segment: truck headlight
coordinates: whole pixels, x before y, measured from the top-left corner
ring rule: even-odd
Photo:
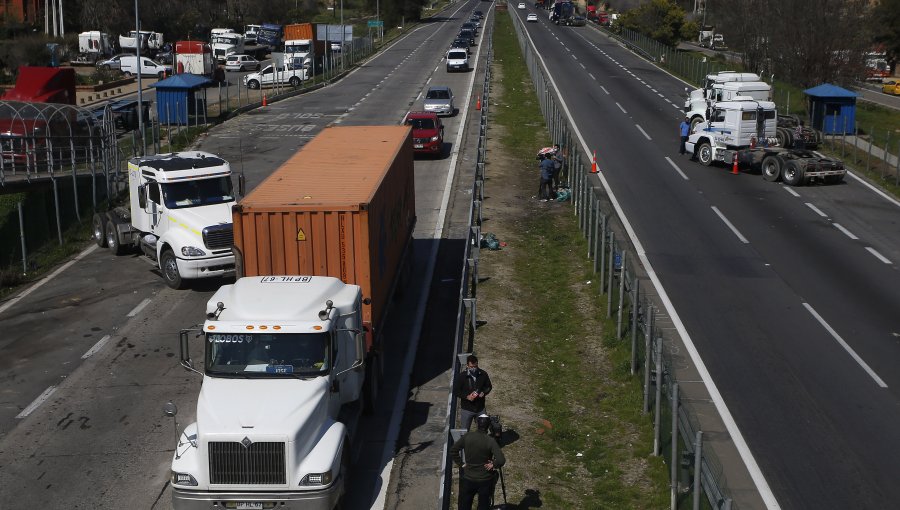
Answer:
[[[202,250],[192,246],[186,246],[181,248],[182,255],[186,256],[195,257],[200,256],[204,256],[207,254]]]
[[[302,486],[319,486],[328,485],[332,482],[333,478],[332,472],[330,470],[322,473],[312,473],[308,474],[302,478],[299,485]]]
[[[183,486],[198,486],[198,483],[194,477],[188,473],[179,473],[173,471],[171,483],[174,485]]]

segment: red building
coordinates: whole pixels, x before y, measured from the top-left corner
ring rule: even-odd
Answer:
[[[12,21],[27,24],[36,24],[40,21],[42,6],[40,0],[0,0],[0,20],[5,23]]]

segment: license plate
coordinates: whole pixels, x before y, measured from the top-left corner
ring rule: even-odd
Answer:
[[[235,508],[237,510],[263,510],[265,505],[261,502],[237,502]]]
[[[422,144],[414,144],[414,148],[416,149],[420,149],[424,147],[424,145]]]

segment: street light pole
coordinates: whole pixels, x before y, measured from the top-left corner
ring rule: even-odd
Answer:
[[[141,47],[142,39],[140,31],[139,12],[139,0],[135,0],[135,16],[136,30],[135,37],[137,81],[138,89],[138,103],[137,107],[138,113],[138,128],[141,140],[142,156],[146,154],[146,144],[143,117],[143,113],[141,59]]]

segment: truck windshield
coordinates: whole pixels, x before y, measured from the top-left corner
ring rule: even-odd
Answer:
[[[235,375],[256,377],[303,376],[316,376],[325,374],[330,370],[329,355],[329,333],[289,333],[279,334],[207,333],[206,340],[205,359],[206,373],[213,375]]]
[[[310,53],[310,43],[292,43],[285,45],[285,53],[291,54],[296,53]]]
[[[177,182],[161,183],[163,198],[166,207],[172,209],[210,205],[234,201],[235,199],[231,180],[229,176],[215,178]]]

